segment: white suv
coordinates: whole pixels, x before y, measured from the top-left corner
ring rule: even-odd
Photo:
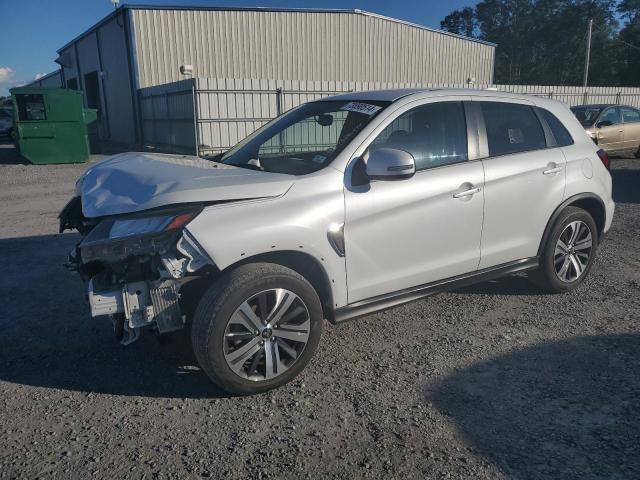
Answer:
[[[561,292],[577,287],[591,268],[599,241],[611,225],[614,207],[608,157],[596,147],[569,109],[561,103],[539,98],[474,90],[389,90],[346,94],[304,104],[271,121],[226,153],[207,159],[136,152],[115,156],[90,168],[77,183],[76,194],[60,215],[61,229],[76,228],[84,235],[69,261],[87,283],[91,315],[111,315],[117,336],[125,345],[135,341],[145,326],[161,334],[189,326],[194,352],[203,370],[218,386],[237,394],[256,393],[280,386],[298,374],[310,360],[320,340],[323,318],[335,323],[410,301],[433,293],[528,269],[548,291]]]

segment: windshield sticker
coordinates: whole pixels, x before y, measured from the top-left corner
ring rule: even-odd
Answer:
[[[343,110],[355,112],[364,114],[370,116],[374,114],[379,111],[382,107],[365,103],[355,102],[350,102],[339,109]]]
[[[319,163],[323,163],[326,159],[327,157],[323,155],[317,154],[312,159],[313,162]]]

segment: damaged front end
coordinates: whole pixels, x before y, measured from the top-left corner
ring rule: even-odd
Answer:
[[[214,271],[213,263],[184,227],[200,212],[201,208],[164,209],[151,212],[94,219],[86,219],[72,202],[60,214],[60,229],[76,228],[85,236],[69,257],[68,268],[78,272],[87,285],[87,296],[92,317],[107,315],[111,317],[116,335],[123,345],[127,345],[138,339],[142,328],[149,327],[159,334],[163,334],[184,328],[185,316],[181,303],[182,289],[190,282]]]

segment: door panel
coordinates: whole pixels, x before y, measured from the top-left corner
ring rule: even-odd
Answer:
[[[536,256],[544,230],[551,215],[564,197],[566,161],[561,148],[546,148],[548,138],[540,118],[529,104],[497,101],[480,102],[486,133],[482,138],[487,144],[488,158],[483,160],[485,175],[485,198],[484,219],[482,235],[480,268],[485,268],[525,258]]]
[[[480,256],[480,233],[482,229],[484,173],[481,161],[471,161],[417,172],[411,179],[397,181],[376,181],[365,187],[352,187],[345,190],[346,213],[345,238],[349,303],[477,270]],[[453,196],[480,187],[480,192],[459,198]]]
[[[625,148],[631,150],[636,150],[640,148],[640,123],[629,123],[624,125],[624,134]]]
[[[548,221],[554,211],[563,199],[565,183],[565,159],[560,148],[515,154],[484,160],[485,178],[485,207],[480,268],[484,268],[537,255],[539,244]],[[555,173],[551,171],[557,169]]]
[[[598,146],[607,151],[617,151],[624,148],[623,139],[623,128],[621,124],[616,124],[616,125],[601,127],[597,129]]]
[[[640,111],[627,107],[621,107],[621,111],[623,120],[623,133],[624,149],[635,151],[640,147]]]
[[[616,151],[624,149],[623,127],[621,123],[620,110],[616,107],[611,107],[604,110],[598,119],[597,123],[605,121],[613,123],[608,126],[596,127],[596,134],[599,146],[607,151]]]

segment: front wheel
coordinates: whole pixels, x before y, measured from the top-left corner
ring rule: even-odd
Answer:
[[[321,336],[323,314],[321,304],[317,294],[307,280],[296,272],[280,265],[265,263],[243,265],[221,277],[204,295],[195,313],[192,330],[192,345],[199,364],[211,380],[226,391],[236,394],[250,394],[262,392],[284,385],[302,371],[314,354]]]
[[[596,224],[590,214],[584,210],[576,207],[567,207],[561,214],[554,224],[543,250],[540,267],[538,274],[538,282],[544,289],[554,292],[565,292],[576,288],[585,278],[593,264],[598,243],[598,232]]]

